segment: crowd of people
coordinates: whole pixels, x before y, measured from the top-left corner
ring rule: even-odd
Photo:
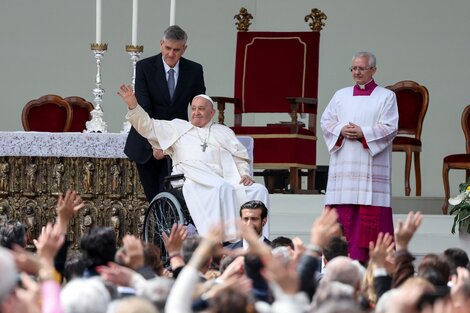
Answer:
[[[66,235],[69,222],[85,204],[75,191],[69,191],[59,198],[56,209],[57,219],[55,224],[48,223],[35,241],[36,253],[25,250],[25,227],[20,221],[8,220],[0,227],[0,312],[62,313],[175,312],[293,312],[375,312],[379,313],[416,312],[468,312],[470,307],[470,291],[469,260],[466,252],[458,248],[450,248],[439,254],[427,254],[417,263],[408,247],[423,218],[420,213],[409,212],[406,220],[397,224],[393,235],[381,233],[369,247],[369,262],[362,263],[348,257],[348,245],[335,208],[327,208],[312,224],[309,242],[303,242],[298,238],[278,237],[271,241],[264,237],[262,228],[266,221],[267,209],[261,201],[251,201],[241,206],[239,225],[241,240],[224,246],[224,225],[215,223],[205,236],[189,235],[185,225],[175,224],[169,234],[162,234],[168,257],[163,264],[159,249],[153,244],[144,242],[132,235],[125,235],[121,248],[117,246],[113,228],[94,227],[80,239],[80,252],[68,250]]]

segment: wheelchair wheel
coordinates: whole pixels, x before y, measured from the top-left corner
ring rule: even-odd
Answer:
[[[169,235],[173,224],[183,224],[185,221],[182,207],[176,196],[169,192],[161,192],[153,199],[146,213],[144,223],[144,240],[154,244],[160,248],[162,261],[166,262],[168,256],[163,241],[161,234],[164,232]]]

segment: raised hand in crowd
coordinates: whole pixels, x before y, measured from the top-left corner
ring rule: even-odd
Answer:
[[[299,276],[296,270],[296,261],[290,260],[287,264],[281,255],[276,255],[271,258],[269,262],[264,263],[265,271],[263,271],[263,275],[267,281],[278,286],[283,290],[284,294],[294,294],[299,291],[300,281]]]
[[[162,237],[165,247],[165,248],[168,253],[170,261],[171,268],[174,269],[185,265],[184,261],[181,255],[181,250],[184,240],[188,237],[187,227],[182,224],[173,224],[169,237],[165,232],[162,233]]]
[[[256,232],[252,226],[243,224],[242,222],[239,222],[239,227],[241,236],[248,242],[249,246],[248,250],[248,254],[256,255],[262,258],[267,258],[267,259],[271,258],[271,247],[266,244],[262,241],[259,240],[259,236]],[[267,260],[262,260],[265,261]]]
[[[410,241],[422,222],[423,216],[419,211],[415,213],[412,211],[410,211],[405,222],[399,221],[395,231],[396,251],[403,250],[407,250]]]
[[[116,253],[116,257],[125,265],[132,269],[136,270],[144,266],[145,262],[144,252],[144,248],[141,240],[136,237],[132,235],[125,235],[123,239],[123,247]]]
[[[116,285],[123,286],[131,286],[132,280],[134,275],[141,276],[137,272],[130,268],[113,263],[108,263],[108,266],[97,266],[96,269],[103,279]]]
[[[244,274],[244,257],[242,256],[238,256],[231,262],[219,277],[220,281],[225,281],[234,276],[243,276]]]
[[[218,250],[222,247],[220,244],[223,240],[224,236],[224,226],[220,223],[212,226],[207,235],[203,238],[201,242],[193,254],[188,264],[190,266],[199,270],[205,265],[212,256],[222,252]]]
[[[454,310],[451,312],[458,313],[468,312],[470,305],[470,293],[469,289],[470,283],[470,274],[468,269],[461,267],[457,267],[457,274],[452,276],[451,298],[452,300]]]
[[[310,244],[321,249],[325,247],[330,241],[333,236],[339,236],[340,232],[340,226],[338,222],[338,214],[334,208],[326,207],[320,216],[316,219],[312,225],[311,231]]]
[[[38,273],[41,266],[38,256],[17,245],[13,246],[12,254],[17,268],[19,272],[24,272],[28,274],[36,276]]]
[[[22,288],[17,288],[16,292],[16,296],[26,305],[27,311],[20,311],[26,313],[41,313],[41,302],[40,283],[36,281],[27,274],[25,273],[20,273],[20,277]]]
[[[385,268],[390,275],[393,271],[393,257],[394,247],[393,236],[388,233],[382,234],[384,233],[379,233],[376,242],[369,242],[369,248],[370,262],[374,263],[377,268]]]
[[[208,299],[214,298],[230,289],[235,289],[242,292],[247,297],[251,292],[252,287],[252,283],[250,279],[243,275],[234,275],[236,276],[231,276],[224,280],[220,284],[216,284],[204,293],[204,297]]]
[[[76,191],[71,190],[67,190],[64,196],[60,195],[58,199],[56,210],[57,216],[57,224],[61,233],[65,235],[67,231],[70,221],[73,217],[80,209],[84,207],[84,204],[81,198]]]
[[[64,238],[60,228],[58,224],[53,225],[49,222],[46,226],[42,227],[41,233],[38,239],[33,241],[36,247],[38,256],[48,262],[52,262],[56,254],[64,242]]]
[[[306,248],[302,240],[298,237],[294,237],[292,240],[294,246],[293,259],[297,261],[298,261],[301,256],[305,253],[306,249]]]

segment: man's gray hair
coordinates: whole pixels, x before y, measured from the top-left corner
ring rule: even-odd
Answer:
[[[167,28],[164,32],[162,39],[164,40],[175,41],[183,41],[184,44],[186,44],[188,36],[187,35],[185,31],[180,27],[176,25],[172,25]]]
[[[357,263],[348,257],[338,256],[329,261],[325,267],[325,271],[322,280],[324,283],[328,282],[337,281],[351,286],[354,288],[359,289],[362,279],[362,275]]]
[[[358,52],[353,56],[352,60],[354,61],[354,59],[358,58],[367,57],[368,59],[369,67],[376,67],[376,58],[374,54],[370,52],[361,51],[363,52]]]
[[[92,278],[76,278],[67,283],[61,291],[60,297],[62,306],[65,313],[101,313],[106,312],[108,306],[111,300],[110,294],[100,277],[94,277]]]

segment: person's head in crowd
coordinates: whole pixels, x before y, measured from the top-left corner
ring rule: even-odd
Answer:
[[[347,257],[348,255],[348,243],[345,237],[340,237],[336,236],[331,238],[331,239],[328,243],[323,249],[323,256],[325,265],[327,263],[336,257],[340,256],[344,256]]]
[[[74,279],[67,283],[62,290],[60,295],[60,299],[64,313],[105,313],[111,300],[111,297],[102,280],[97,277],[92,278],[80,278]]]
[[[440,294],[441,296],[445,296],[449,294],[448,282],[450,278],[450,268],[446,260],[441,256],[434,254],[426,254],[423,258],[419,265],[418,264],[417,276],[421,277],[429,281],[436,289],[436,293]]]
[[[362,274],[358,264],[348,257],[338,256],[326,264],[325,268],[324,275],[320,283],[327,284],[334,281],[340,282],[344,284],[352,286],[356,291],[360,290],[362,278]]]
[[[95,268],[96,266],[105,265],[109,262],[114,261],[116,250],[116,238],[113,229],[109,227],[96,227],[82,237],[80,242],[80,246],[87,273],[85,276],[90,276],[97,275]]]
[[[192,236],[194,237],[189,237],[184,240],[181,249],[181,253],[185,264],[187,264],[191,258],[194,252],[197,248],[202,240],[203,239],[199,236]]]
[[[342,301],[355,301],[356,297],[356,291],[353,286],[336,281],[330,281],[326,283],[325,281],[321,280],[319,287],[316,292],[313,298],[312,303],[312,312],[316,312],[326,303],[331,301],[335,302]]]
[[[238,256],[232,255],[225,255],[221,260],[219,268],[220,273],[223,274],[224,272],[227,268],[237,257]]]
[[[250,305],[247,294],[238,288],[234,287],[229,287],[224,289],[220,292],[215,295],[210,301],[211,313],[231,313],[246,312],[250,312],[248,306]]]
[[[159,276],[161,276],[163,272],[163,265],[161,261],[161,252],[159,247],[154,244],[150,243],[146,242],[148,243],[144,243],[144,260],[145,266],[146,266],[150,267],[153,271],[153,272]]]
[[[336,300],[329,300],[322,304],[320,308],[314,312],[317,313],[361,313],[363,312],[359,306],[355,301],[348,299],[343,299],[338,301]]]
[[[392,306],[392,302],[393,300],[399,292],[398,288],[392,288],[385,292],[378,300],[375,307],[375,313],[389,313],[389,308],[393,307]]]
[[[288,247],[293,250],[294,250],[294,245],[292,239],[282,236],[278,236],[278,237],[273,240],[272,239],[271,246],[274,249],[281,246]]]
[[[290,247],[286,246],[279,246],[271,250],[272,255],[280,257],[286,266],[292,258],[293,254],[293,250]]]
[[[462,283],[458,289],[454,292],[453,290],[452,295],[452,299],[454,307],[458,310],[460,311],[457,312],[464,312],[466,309],[466,313],[470,307],[470,277],[465,277]],[[459,269],[457,275],[464,277],[464,272],[467,270],[463,270]]]
[[[137,295],[145,298],[151,302],[160,312],[164,312],[164,309],[167,299],[175,280],[170,278],[164,277],[156,277],[146,281],[144,287],[137,290]]]
[[[444,251],[443,254],[448,263],[450,268],[451,274],[456,274],[456,271],[457,267],[461,267],[468,268],[469,263],[469,259],[468,255],[464,249],[458,248],[454,247],[456,248],[449,248]]]
[[[377,304],[376,309],[376,313],[420,313],[425,311],[422,311],[423,305],[428,299],[425,289],[425,285],[418,284],[414,285],[407,285],[403,284],[399,286],[401,287],[391,289],[382,295]],[[434,302],[427,302],[428,304],[432,304]]]
[[[14,261],[12,256],[9,251],[5,249],[0,247],[0,273],[1,277],[0,282],[0,312],[5,313],[12,313],[21,312],[20,309],[21,302],[17,299],[15,290],[17,285],[18,279],[18,275]]]
[[[18,245],[24,248],[26,245],[26,239],[25,228],[23,224],[17,220],[11,220],[7,221],[4,225],[0,227],[0,245],[8,249],[12,249],[13,245]]]
[[[64,278],[66,282],[68,282],[75,278],[83,277],[82,276],[85,269],[85,265],[84,261],[81,256],[74,256],[70,258],[65,262],[64,273]]]
[[[165,30],[162,38],[160,41],[160,46],[163,59],[168,66],[172,68],[178,63],[180,59],[183,55],[187,47],[186,43],[187,41],[187,35],[185,31],[176,25],[172,25]]]
[[[256,233],[261,237],[263,228],[267,222],[268,210],[264,203],[261,201],[256,200],[252,200],[245,203],[241,206],[240,211],[240,215],[242,223],[246,225],[252,226]]]
[[[131,296],[111,302],[107,311],[107,313],[155,313],[164,312],[158,310],[151,302],[144,298],[140,297]]]
[[[433,304],[435,300],[442,297],[442,292],[426,279],[422,277],[417,276],[413,276],[404,281],[400,288],[406,290],[420,290],[420,295],[415,301],[417,306],[420,310],[426,306],[426,305]]]
[[[194,97],[191,103],[191,124],[198,127],[203,127],[211,122],[215,114],[214,103],[210,97],[203,94],[201,94]]]

